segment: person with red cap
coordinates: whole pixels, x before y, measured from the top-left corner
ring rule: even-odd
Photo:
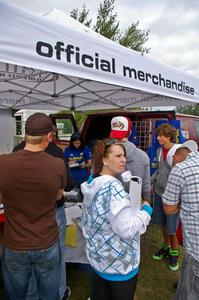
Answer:
[[[115,138],[121,141],[123,144],[125,148],[126,152],[126,157],[127,161],[126,168],[127,170],[131,171],[132,176],[139,176],[142,180],[142,196],[143,200],[151,202],[150,201],[150,161],[148,155],[142,150],[136,147],[132,142],[128,141],[128,137],[130,136],[132,128],[132,123],[130,119],[126,117],[122,116],[117,116],[111,119],[111,129],[110,136],[111,138]]]

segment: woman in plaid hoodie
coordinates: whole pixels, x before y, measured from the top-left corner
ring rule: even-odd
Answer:
[[[140,234],[145,232],[151,218],[152,209],[148,202],[144,202],[140,211],[135,214],[130,203],[129,195],[125,191],[120,181],[115,176],[121,173],[125,170],[126,158],[125,147],[114,139],[106,139],[108,140],[99,141],[95,147],[93,167],[94,173],[94,179],[81,185],[82,192],[84,196],[82,224],[83,233],[86,239],[86,253],[89,261],[94,271],[93,282],[93,294],[90,300],[132,300],[134,295],[137,281],[137,275],[139,270],[140,254]]]

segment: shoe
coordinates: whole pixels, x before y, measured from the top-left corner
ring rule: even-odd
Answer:
[[[179,255],[179,251],[178,250],[174,250],[170,248],[169,253],[169,269],[173,271],[177,271],[179,268],[178,259]]]
[[[167,246],[165,242],[163,242],[162,246],[157,253],[154,254],[153,257],[154,260],[161,260],[169,256],[169,254],[170,246]]]
[[[67,286],[65,293],[62,299],[63,300],[69,300],[69,299],[71,295],[71,291],[70,287]]]

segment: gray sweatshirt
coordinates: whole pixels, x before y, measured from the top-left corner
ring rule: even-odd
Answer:
[[[151,182],[154,186],[154,192],[160,196],[164,193],[169,175],[171,170],[171,166],[168,164],[167,160],[164,160],[163,157],[162,147],[160,147],[157,151],[156,158],[157,156],[157,165],[156,172],[152,175],[151,180]]]
[[[142,180],[142,196],[144,200],[149,200],[150,198],[150,161],[148,155],[142,150],[138,148],[132,143],[128,141],[124,142],[123,143],[126,150],[127,160],[127,164],[126,169],[131,171],[132,175],[135,176],[139,176]]]

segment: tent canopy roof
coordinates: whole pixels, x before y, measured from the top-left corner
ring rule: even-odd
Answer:
[[[57,10],[52,11],[42,16],[37,15],[23,9],[0,2],[0,26],[1,30],[0,39],[0,108],[10,108],[15,109],[28,108],[32,109],[83,110],[119,108],[123,109],[135,107],[161,106],[193,104],[199,102],[199,80],[178,70],[160,63],[103,37]]]

